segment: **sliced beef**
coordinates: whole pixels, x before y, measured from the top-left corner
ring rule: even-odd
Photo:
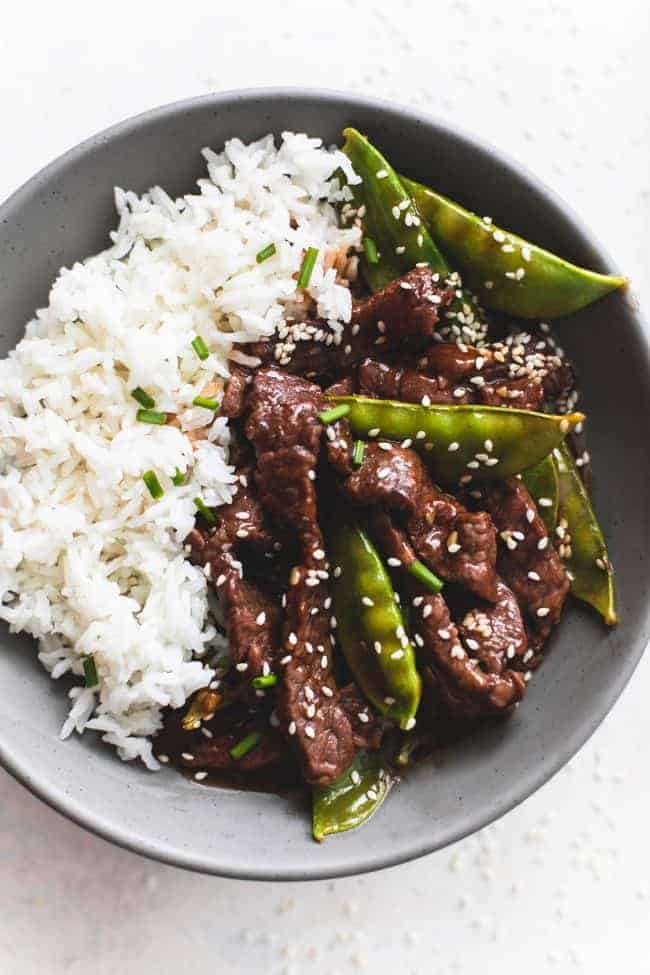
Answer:
[[[387,723],[377,712],[370,708],[367,701],[356,684],[352,682],[339,690],[339,701],[350,722],[355,748],[378,749],[381,745],[383,735],[387,727]]]
[[[365,519],[368,528],[373,539],[382,552],[390,567],[399,568],[394,563],[399,562],[400,566],[406,569],[416,560],[416,555],[405,530],[396,524],[392,516],[381,508],[368,509]]]
[[[230,419],[234,419],[240,417],[244,411],[247,389],[251,381],[251,374],[244,369],[237,367],[234,368],[226,385],[223,397],[220,406],[220,414]]]
[[[520,605],[527,615],[527,622],[534,634],[544,640],[559,621],[562,609],[569,590],[569,580],[566,571],[549,538],[544,524],[538,513],[534,502],[522,481],[517,476],[486,486],[483,490],[484,502],[492,517],[499,533],[498,571],[515,594]]]
[[[515,667],[527,660],[527,641],[525,629],[518,603],[513,593],[500,578],[497,583],[497,598],[495,603],[473,608],[466,613],[458,626],[458,633],[462,643],[469,655],[478,659],[485,670],[490,673],[502,673],[505,669]]]
[[[306,376],[336,375],[349,369],[374,350],[386,350],[402,348],[405,342],[413,347],[422,347],[433,335],[441,311],[453,298],[453,289],[441,288],[429,268],[413,269],[369,298],[356,302],[353,308],[351,320],[336,339],[324,323],[307,322],[301,330],[304,335],[312,337],[290,342],[281,338],[251,345],[250,352],[266,364],[278,363],[293,373]]]
[[[465,392],[460,396],[454,396],[454,388],[444,376],[430,376],[416,370],[379,361],[374,359],[366,358],[360,364],[357,375],[358,392],[362,395],[375,398],[397,400],[416,403],[426,402],[441,404],[450,404],[456,402],[468,402],[470,393]]]
[[[426,474],[420,458],[414,451],[384,442],[369,442],[366,448],[362,465],[343,481],[342,491],[349,500],[360,506],[382,505],[391,511],[403,511],[411,514],[416,508]]]
[[[454,497],[442,492],[427,477],[422,491],[414,502],[415,509],[405,525],[417,557],[442,579],[460,584],[483,599],[493,602],[497,599],[496,548],[495,526],[486,512],[470,512]]]
[[[186,540],[186,545],[190,547],[189,555],[193,563],[209,567],[209,579],[218,596],[228,636],[229,652],[238,669],[249,678],[261,674],[266,666],[271,668],[275,660],[281,637],[281,610],[276,601],[259,588],[243,578],[241,562],[235,558],[230,543],[224,541],[223,531],[216,530],[211,533],[195,527]]]
[[[300,446],[291,446],[259,455],[255,479],[261,502],[277,521],[299,535],[305,545],[318,548],[322,538],[318,523],[315,484],[315,454]]]
[[[317,415],[326,408],[327,402],[320,388],[314,384],[275,368],[259,369],[255,374],[248,399],[249,412],[245,428],[246,435],[253,444],[258,457],[267,452],[291,446],[301,446],[316,455],[319,449],[322,427]]]
[[[503,667],[497,671],[484,670],[479,659],[462,646],[457,627],[452,621],[445,600],[441,594],[420,593],[414,600],[414,611],[412,615],[412,628],[422,664],[431,668],[443,700],[452,714],[472,718],[492,713],[503,712],[522,699],[525,692],[525,683],[523,675]]]
[[[276,711],[283,730],[296,753],[305,779],[310,784],[325,784],[334,780],[351,763],[354,753],[353,731],[350,720],[341,702],[332,674],[332,644],[330,638],[329,614],[326,605],[328,594],[325,582],[317,579],[312,568],[304,565],[293,569],[286,601],[283,648],[280,664],[281,679],[276,689]]]
[[[497,379],[485,382],[479,389],[476,400],[490,406],[504,406],[518,409],[535,410],[540,410],[544,396],[543,384],[537,379],[525,377],[521,379]]]

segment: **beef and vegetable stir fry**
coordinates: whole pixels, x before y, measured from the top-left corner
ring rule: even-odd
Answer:
[[[347,130],[345,150],[362,181],[341,209],[340,220],[362,224],[364,252],[338,261],[356,296],[350,323],[333,332],[308,305],[274,337],[243,349],[258,365],[235,367],[219,409],[230,421],[230,457],[238,482],[232,502],[211,510],[197,500],[197,522],[186,543],[187,557],[203,567],[218,602],[218,616],[227,634],[228,654],[216,662],[217,679],[196,694],[185,712],[170,711],[155,746],[158,757],[190,770],[199,781],[217,772],[281,782],[300,780],[313,789],[313,831],[316,839],[359,825],[377,808],[414,752],[435,745],[450,727],[458,730],[490,717],[509,714],[522,701],[571,594],[595,608],[608,625],[616,622],[611,565],[589,498],[589,466],[574,370],[547,324],[517,323],[569,314],[618,286],[620,281],[576,267],[474,215],[433,191],[397,174],[378,150],[354,130]],[[314,256],[307,250],[300,278],[307,282]],[[482,306],[502,313],[492,319]]]

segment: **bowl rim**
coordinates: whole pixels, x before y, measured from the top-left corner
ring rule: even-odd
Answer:
[[[579,750],[609,713],[629,681],[645,650],[643,642],[637,650],[623,658],[598,712],[589,712],[555,751],[552,760],[532,769],[491,803],[465,818],[465,825],[438,830],[434,838],[414,837],[407,851],[391,852],[390,848],[353,854],[343,867],[318,866],[315,861],[310,869],[290,867],[280,872],[267,865],[246,863],[243,858],[239,867],[221,865],[216,857],[197,855],[160,840],[152,840],[93,812],[89,812],[60,786],[39,782],[32,776],[27,762],[21,761],[8,745],[0,739],[0,765],[32,793],[56,811],[94,834],[127,850],[171,865],[198,872],[239,879],[264,880],[319,880],[360,874],[405,863],[447,846],[484,827],[521,803],[560,770]],[[94,134],[49,162],[0,203],[0,221],[10,211],[20,207],[35,187],[54,177],[67,166],[118,138],[128,137],[143,125],[167,120],[203,104],[218,109],[232,102],[254,100],[262,105],[266,101],[307,99],[317,103],[346,102],[366,111],[379,111],[396,116],[412,125],[427,123],[450,135],[465,147],[493,158],[500,168],[533,185],[545,203],[563,212],[602,266],[618,274],[615,263],[571,206],[520,162],[482,138],[443,118],[394,102],[335,89],[292,86],[267,86],[235,89],[185,98],[154,107],[118,122]],[[633,327],[641,339],[647,369],[650,373],[650,343],[638,307],[630,307]]]

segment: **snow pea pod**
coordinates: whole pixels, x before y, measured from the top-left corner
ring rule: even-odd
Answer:
[[[556,463],[551,453],[536,465],[523,473],[522,478],[531,496],[535,502],[539,513],[549,534],[554,535],[558,517],[559,491],[558,473]]]
[[[332,784],[314,787],[312,799],[312,830],[315,840],[322,841],[326,836],[353,829],[365,822],[381,805],[395,781],[389,770],[389,765],[381,752],[358,751],[351,765]]]
[[[333,397],[334,402],[351,406],[347,418],[356,437],[379,437],[394,441],[409,441],[431,459],[436,478],[444,482],[453,483],[464,477],[480,480],[500,479],[523,471],[537,464],[552,451],[584,416],[578,412],[562,416],[509,408],[469,405],[423,405],[353,396]]]
[[[365,279],[372,291],[376,291],[419,264],[427,264],[445,280],[451,272],[446,260],[436,245],[423,221],[415,202],[405,189],[395,170],[375,146],[355,129],[348,128],[343,131],[345,138],[344,148],[362,182],[351,187],[356,207],[365,206],[364,233],[373,241],[373,252],[364,254],[361,265]],[[467,290],[459,286],[446,314],[460,324],[470,325],[482,322],[483,315],[474,298]]]
[[[404,623],[388,573],[378,553],[364,532],[354,525],[342,524],[328,536],[330,559],[335,569],[331,583],[331,591],[339,639],[348,664],[366,698],[382,713],[406,729],[412,727],[421,696],[421,681],[416,668],[414,649],[405,634]]]
[[[447,258],[462,274],[466,284],[486,307],[503,311],[511,315],[526,318],[555,318],[575,312],[627,283],[624,277],[597,273],[575,265],[510,232],[499,228],[431,189],[402,176],[402,183],[414,201],[432,236]]]
[[[371,262],[365,254],[362,260],[362,271],[371,289],[375,292],[419,263],[425,262],[442,275],[446,275],[449,269],[444,258],[433,241],[421,218],[416,205],[404,188],[395,171],[385,158],[363,135],[353,128],[346,128],[343,132],[345,139],[343,149],[363,183],[351,186],[356,206],[365,205],[364,228],[366,235],[373,240],[378,252],[376,262]]]
[[[559,482],[559,525],[564,531],[561,542],[568,547],[571,554],[565,561],[571,579],[571,592],[578,598],[595,608],[608,625],[615,625],[617,621],[613,573],[604,538],[583,483],[575,466],[573,458],[566,444],[562,443],[553,452],[557,467]]]

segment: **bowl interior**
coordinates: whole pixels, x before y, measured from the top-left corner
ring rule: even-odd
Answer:
[[[90,733],[61,743],[57,735],[68,709],[64,687],[51,681],[37,662],[34,641],[0,631],[0,685],[4,690],[0,719],[0,759],[34,792],[76,821],[123,845],[182,866],[240,877],[305,879],[352,873],[397,863],[436,849],[489,822],[531,793],[568,759],[600,722],[626,683],[648,640],[650,461],[642,439],[650,408],[648,352],[639,318],[630,298],[618,293],[558,325],[565,347],[579,367],[595,474],[595,502],[616,568],[621,624],[610,632],[587,609],[571,606],[522,708],[508,721],[492,725],[409,774],[367,827],[317,845],[311,839],[308,813],[299,799],[196,786],[171,770],[152,775],[136,765],[122,763]],[[334,143],[345,125],[353,124],[381,145],[398,168],[572,260],[605,271],[607,259],[567,209],[527,173],[492,150],[415,113],[347,95],[293,91],[258,91],[209,96],[155,110],[98,135],[44,169],[2,207],[0,229],[0,355],[14,346],[34,309],[44,304],[57,268],[101,249],[114,222],[112,186],[143,190],[158,182],[174,195],[189,191],[203,171],[200,149],[207,144],[217,149],[232,135],[246,140],[285,129],[304,131]]]

